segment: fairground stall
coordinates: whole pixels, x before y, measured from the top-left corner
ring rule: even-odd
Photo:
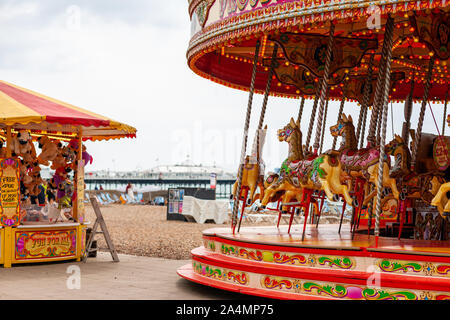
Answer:
[[[435,120],[446,118],[449,80],[448,61],[450,56],[448,4],[444,1],[369,1],[327,0],[323,1],[257,0],[193,0],[188,2],[191,21],[191,38],[187,53],[188,66],[197,74],[220,84],[249,92],[238,176],[233,190],[234,198],[230,228],[209,229],[203,232],[204,246],[192,250],[192,263],[177,270],[180,276],[202,284],[232,291],[275,298],[297,299],[442,300],[450,299],[450,260],[449,219],[450,205],[446,194],[449,189],[449,137],[445,136],[445,124]],[[269,96],[299,99],[299,109],[293,114],[286,114],[286,126],[278,130],[278,141],[289,144],[289,152],[278,174],[264,172],[261,150],[265,135],[265,113]],[[278,225],[266,227],[240,227],[245,206],[258,202],[263,215],[269,203],[277,203]],[[264,94],[252,151],[247,154],[248,132],[254,93]],[[385,140],[389,111],[395,103],[404,105],[403,125],[402,131],[392,135],[392,141]],[[319,224],[325,201],[342,203],[343,208],[339,224]],[[354,121],[345,110],[347,101],[359,103],[359,117]],[[301,128],[300,122],[306,106],[311,106],[308,128]],[[422,133],[425,115],[434,123],[435,133]],[[346,205],[352,209],[351,225],[341,223]],[[339,100],[338,118],[328,119],[327,112]],[[331,149],[323,143],[325,134],[333,136]],[[303,216],[301,226],[291,225],[295,215]],[[283,213],[291,217],[288,225],[279,225]],[[419,115],[417,123],[411,123],[411,114]]]
[[[92,157],[87,151],[82,141],[90,140],[94,141],[136,136],[136,131],[133,127],[114,121],[94,113],[0,80],[0,188],[1,193],[0,208],[0,264],[10,268],[12,264],[68,260],[80,260],[84,253],[88,223],[85,219],[84,166],[92,163]],[[48,177],[44,177],[43,172],[47,172]]]

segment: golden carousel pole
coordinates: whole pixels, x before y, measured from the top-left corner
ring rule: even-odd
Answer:
[[[318,120],[316,130],[315,141],[313,146],[314,154],[317,154],[318,150],[319,150],[321,134],[323,117],[325,105],[325,99],[327,94],[328,88],[329,73],[330,69],[332,51],[334,43],[334,36],[335,26],[333,22],[331,21],[328,41],[327,46],[326,57],[323,76],[320,88],[320,97],[319,101],[320,103],[318,116]]]
[[[305,102],[305,98],[304,95],[301,99],[300,108],[299,106],[299,111],[297,119],[297,120],[300,124],[301,120],[303,111]]]
[[[405,102],[404,111],[405,122],[404,122],[402,130],[402,138],[407,146],[408,146],[409,137],[410,121],[412,113],[413,101],[413,93],[415,84],[413,79],[411,82],[411,86],[409,95]]]
[[[327,95],[325,109],[323,119],[322,133],[321,136],[320,148],[319,152],[321,155],[323,146],[324,140],[324,136],[326,128],[326,123],[328,110],[328,106],[329,100],[328,101],[329,94],[328,92]],[[327,91],[329,92],[329,90]]]
[[[314,96],[314,101],[311,113],[309,125],[305,142],[305,150],[308,150],[312,134],[312,131],[314,124],[315,117],[319,100],[319,97],[321,85],[320,86],[321,82],[320,80],[316,87],[315,98]]]
[[[372,79],[373,70],[372,65],[373,67],[374,54],[372,54],[369,61],[368,68],[368,72],[363,92],[363,102],[361,106],[358,122],[356,136],[356,141],[358,142],[361,135],[364,135],[366,114],[367,114],[367,110],[369,102],[371,85]]]
[[[430,57],[427,77],[424,88],[424,93],[420,112],[419,116],[418,123],[412,150],[411,155],[411,167],[414,172],[415,169],[416,161],[418,149],[420,143],[423,124],[426,107],[428,100],[429,91],[431,84],[431,80],[434,63],[434,55]]]
[[[367,139],[367,147],[374,146],[376,142],[376,129],[378,121],[379,114],[381,111],[379,107],[380,105],[380,97],[382,94],[382,90],[384,82],[386,75],[385,71],[387,50],[386,46],[387,44],[387,37],[393,36],[393,29],[388,29],[386,24],[385,35],[385,39],[383,40],[383,44],[381,53],[380,62],[378,69],[378,74],[372,110]]]
[[[358,141],[360,141],[360,149],[362,149],[363,144],[364,140],[365,130],[367,116],[371,91],[372,78],[373,74],[373,64],[375,53],[371,55],[368,66],[368,71],[367,76],[365,82],[363,93],[363,100],[361,106],[357,127],[356,140],[358,146]],[[372,209],[369,205],[368,216],[369,214],[368,227],[368,233],[370,234],[371,225]]]
[[[381,212],[381,203],[383,184],[383,173],[384,169],[385,147],[386,133],[389,95],[390,83],[391,63],[393,40],[393,35],[394,19],[388,14],[386,25],[386,32],[384,42],[386,50],[386,54],[385,59],[386,61],[383,72],[380,76],[386,78],[383,82],[384,86],[382,94],[382,98],[378,99],[381,103],[378,108],[382,113],[382,119],[380,131],[381,136],[380,139],[380,152],[378,166],[378,181],[376,203],[375,232],[375,246],[378,247],[379,227]]]
[[[345,91],[344,89],[339,109],[337,119],[338,122],[341,118],[346,99]],[[337,141],[337,136],[335,136],[334,138],[333,136],[332,150],[335,150],[336,145]],[[345,87],[345,83],[344,81],[344,85]]]
[[[239,166],[238,177],[237,181],[238,181],[237,187],[234,196],[234,201],[232,215],[232,227],[233,235],[235,232],[235,228],[237,224],[237,216],[240,196],[242,184],[242,179],[246,149],[248,137],[248,132],[251,113],[253,97],[255,82],[260,46],[260,40],[257,40],[255,50],[254,56],[253,67],[249,92],[249,96],[245,121],[244,126],[244,131]],[[240,213],[243,214],[244,212]]]
[[[443,115],[442,133],[442,136],[445,136],[446,119],[446,118],[448,97],[448,87],[447,90],[445,100]]]
[[[272,79],[274,71],[276,60],[278,48],[278,44],[275,43],[272,54],[271,64],[269,69],[267,82],[264,96],[258,126],[256,133],[257,137],[256,139],[257,147],[256,154],[257,158],[258,170],[261,164],[260,157],[261,157],[260,153],[261,147],[260,143],[261,135],[261,131],[263,126],[268,99],[272,82]],[[239,219],[238,228],[238,232],[240,231],[241,223],[242,219]]]

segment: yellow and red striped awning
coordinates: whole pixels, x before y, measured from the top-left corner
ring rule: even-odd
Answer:
[[[69,139],[77,135],[81,131],[84,140],[104,140],[121,138],[126,137],[136,137],[136,129],[128,125],[114,121],[108,118],[89,111],[20,87],[0,80],[0,128],[4,130],[7,126],[11,126],[14,130],[29,129],[32,134],[39,135],[44,134]]]

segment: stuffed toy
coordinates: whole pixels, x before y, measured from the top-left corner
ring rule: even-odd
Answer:
[[[69,143],[65,150],[66,158],[67,161],[72,163],[72,170],[76,170],[77,163],[79,146],[78,145],[78,140],[74,139],[69,142]],[[93,158],[86,150],[86,146],[82,144],[82,160],[84,160],[84,167],[88,164],[92,164],[93,160]]]
[[[67,163],[71,163],[75,162],[76,158],[76,153],[72,147],[71,148],[69,144],[62,149],[62,154],[66,160]]]
[[[11,149],[12,156],[21,156],[27,162],[31,162],[36,156],[36,152],[33,142],[32,144],[31,136],[29,132],[25,130],[21,130],[12,138]]]
[[[23,178],[23,184],[25,188],[27,194],[31,195],[36,196],[40,193],[39,185],[43,183],[43,181],[40,174],[41,169],[38,165],[30,168],[27,173]]]
[[[57,147],[58,147],[56,156],[52,161],[52,165],[49,167],[53,170],[55,170],[62,167],[66,167],[68,164],[67,165],[67,160],[64,154],[65,150],[65,147],[63,147],[62,143],[58,143]]]
[[[86,148],[83,144],[82,150],[83,148],[82,157],[83,161],[84,159],[84,166],[86,166],[88,164],[92,164],[93,160],[93,158],[86,150]]]
[[[49,161],[52,161],[57,157],[59,149],[62,147],[62,143],[56,140],[53,140],[45,136],[41,136],[37,140],[42,151],[41,152],[37,159],[40,165],[41,164],[47,166],[49,165]]]
[[[61,153],[57,153],[59,154],[53,159],[52,164],[50,167],[52,170],[56,170],[59,168],[65,168],[67,165],[66,159]]]
[[[56,170],[52,178],[49,183],[50,187],[58,192],[56,194],[56,199],[58,200],[64,196],[65,196],[65,184],[67,183],[68,179],[68,172],[67,168],[61,167],[57,169]]]

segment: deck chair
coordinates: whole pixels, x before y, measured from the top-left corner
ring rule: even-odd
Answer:
[[[109,193],[106,193],[106,197],[110,203],[114,203],[117,201],[113,199],[112,199]]]
[[[138,193],[136,196],[136,198],[135,198],[137,203],[142,203],[143,199],[143,195],[142,193]]]
[[[105,194],[106,193],[101,193],[100,195],[103,201],[107,203],[111,203],[110,202]]]
[[[103,200],[99,195],[97,195],[95,196],[98,201],[101,205],[107,205],[108,203]]]
[[[121,203],[123,204],[127,204],[128,202],[127,198],[125,194],[121,194],[119,200],[120,198]]]
[[[132,199],[128,194],[125,194],[126,197],[129,204],[135,204],[137,203],[136,198]]]
[[[112,200],[113,198],[116,202],[120,202],[120,198],[114,193],[112,195],[111,193]]]

